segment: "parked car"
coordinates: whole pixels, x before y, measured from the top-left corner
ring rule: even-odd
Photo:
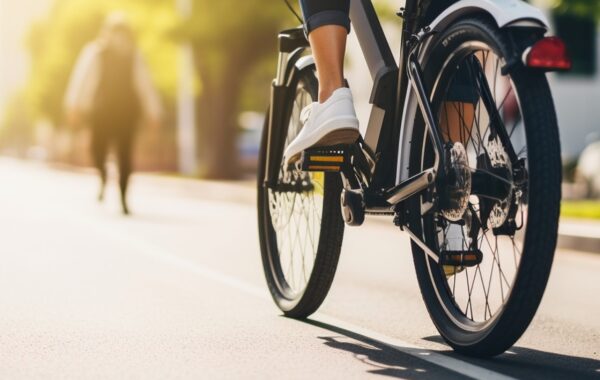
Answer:
[[[587,146],[581,154],[577,166],[577,180],[584,182],[587,187],[587,197],[600,197],[600,141],[596,141]]]

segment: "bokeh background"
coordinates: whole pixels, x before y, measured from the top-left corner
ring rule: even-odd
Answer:
[[[70,74],[82,47],[96,37],[106,15],[116,10],[126,13],[163,104],[165,112],[160,128],[142,128],[136,147],[135,170],[169,173],[213,179],[231,179],[250,178],[255,170],[261,129],[268,100],[269,88],[276,66],[276,31],[299,24],[281,0],[0,0],[0,154],[26,159],[80,166],[90,166],[88,128],[70,128],[65,121],[63,101]],[[591,199],[600,197],[600,75],[598,67],[600,40],[598,25],[600,5],[596,0],[531,0],[544,10],[553,24],[553,32],[567,41],[574,63],[574,69],[568,73],[550,75],[560,122],[563,155],[566,199]],[[364,65],[355,38],[351,36],[348,51],[348,76],[355,93],[360,118],[367,115],[370,78],[364,76]],[[387,37],[394,46],[398,46],[400,23],[392,11],[402,5],[400,0],[376,0],[376,5],[384,21]],[[594,201],[565,203],[564,212],[576,216],[600,217],[600,206]]]

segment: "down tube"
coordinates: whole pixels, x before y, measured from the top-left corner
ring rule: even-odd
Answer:
[[[385,157],[394,150],[389,148],[389,137],[393,127],[396,105],[396,94],[398,75],[398,67],[373,6],[370,0],[351,0],[350,13],[353,28],[366,61],[373,83],[373,88],[370,98],[372,108],[364,138],[368,146],[375,151],[383,153],[380,162],[376,169],[374,185],[381,186],[390,186],[394,183],[386,183],[394,173],[392,167],[395,163],[395,152],[393,157]]]

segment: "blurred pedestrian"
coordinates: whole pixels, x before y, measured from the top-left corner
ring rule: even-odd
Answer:
[[[161,105],[147,68],[135,43],[134,36],[125,16],[121,13],[112,13],[107,18],[98,38],[85,46],[80,55],[73,71],[65,99],[68,121],[72,125],[89,124],[91,128],[91,151],[95,166],[98,170],[101,182],[98,200],[103,201],[107,176],[106,161],[110,148],[115,149],[119,172],[119,182],[122,210],[124,214],[129,214],[127,199],[127,190],[130,176],[132,172],[132,151],[138,124],[143,120],[155,126],[160,123]]]

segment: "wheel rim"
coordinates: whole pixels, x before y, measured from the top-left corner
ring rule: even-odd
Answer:
[[[309,281],[316,259],[319,244],[323,206],[324,184],[324,173],[308,173],[284,168],[283,161],[280,166],[278,182],[274,188],[268,190],[267,194],[271,226],[274,233],[274,239],[271,250],[272,267],[279,290],[284,297],[291,300],[299,298],[304,292]],[[313,101],[313,97],[306,87],[299,85],[294,101],[285,143],[286,147],[297,135],[302,127],[300,120],[300,113],[302,109]]]
[[[427,239],[440,250],[463,250],[473,246],[473,241],[484,256],[481,263],[472,267],[443,266],[427,259],[428,272],[439,301],[448,318],[461,328],[468,331],[480,331],[492,324],[501,313],[511,294],[520,266],[526,229],[528,196],[526,183],[513,190],[508,203],[514,202],[516,206],[515,219],[519,228],[513,235],[495,235],[492,227],[502,225],[503,218],[507,217],[507,205],[471,195],[467,211],[458,222],[450,222],[437,212],[424,223]],[[438,121],[450,124],[450,114],[457,115],[462,130],[459,137],[446,130],[445,140],[451,137],[463,140],[467,153],[469,166],[474,169],[485,170],[484,165],[478,165],[477,157],[485,153],[495,167],[511,165],[503,158],[502,146],[498,149],[497,139],[490,140],[490,118],[483,104],[481,94],[477,94],[479,98],[473,107],[473,115],[468,115],[470,110],[460,109],[460,102],[451,102],[443,95],[449,87],[451,72],[469,57],[476,56],[482,67],[497,108],[518,157],[524,159],[524,167],[528,168],[525,128],[517,92],[509,77],[499,74],[504,61],[489,45],[478,42],[462,44],[443,65],[434,87],[434,105],[438,112]],[[423,168],[431,166],[431,145],[423,144],[430,147],[424,149],[421,160]],[[474,236],[472,232],[477,223],[486,225]],[[458,108],[448,113],[449,106]]]

